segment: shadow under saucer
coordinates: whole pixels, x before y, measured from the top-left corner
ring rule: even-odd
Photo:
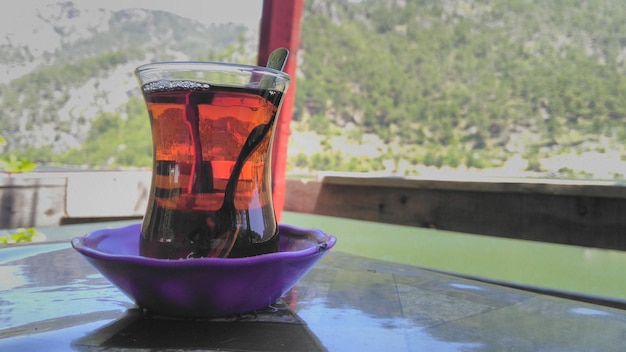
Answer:
[[[279,300],[274,305],[252,313],[219,318],[205,319],[178,318],[166,317],[152,314],[139,308],[131,308],[120,318],[72,342],[72,347],[79,351],[91,351],[102,348],[108,351],[136,349],[158,350],[171,349],[196,349],[254,351],[326,351],[319,339],[310,331],[305,322],[289,309],[286,304]]]

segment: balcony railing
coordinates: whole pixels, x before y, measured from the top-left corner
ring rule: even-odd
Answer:
[[[288,211],[364,220],[528,240],[622,250],[626,249],[626,186],[609,182],[512,179],[435,179],[375,177],[347,175],[327,175],[314,180],[287,179],[284,208]],[[0,174],[0,228],[39,226],[51,226],[66,223],[113,219],[140,218],[144,215],[152,173],[146,171],[101,171]]]

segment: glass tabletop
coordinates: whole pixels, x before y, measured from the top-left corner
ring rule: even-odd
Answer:
[[[291,290],[275,304],[263,310],[244,315],[214,319],[177,319],[155,316],[139,308],[91,267],[65,242],[8,246],[0,250],[0,351],[144,351],[159,350],[314,351],[424,351],[535,351],[548,350],[587,351],[592,350],[619,351],[626,332],[626,311],[493,285],[436,272],[418,267],[387,262],[335,251],[328,254]]]

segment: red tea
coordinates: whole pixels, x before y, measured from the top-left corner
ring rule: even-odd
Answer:
[[[271,199],[270,152],[275,120],[282,93],[274,90],[220,86],[182,80],[178,81],[158,81],[146,84],[142,88],[150,116],[154,149],[154,170],[150,199],[141,232],[141,256],[171,259],[212,256],[242,257],[278,251],[277,227]],[[235,218],[219,216],[228,182],[245,143],[255,127],[266,124],[268,130],[246,159],[240,161],[241,165],[232,202],[237,213]],[[217,222],[233,222],[236,218],[236,229],[229,248],[219,248],[232,239],[221,239],[209,229]]]

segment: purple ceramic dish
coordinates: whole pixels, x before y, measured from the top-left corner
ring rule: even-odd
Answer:
[[[247,313],[266,307],[274,303],[300,280],[336,243],[336,238],[314,229],[302,229],[287,225],[279,225],[280,247],[279,252],[244,258],[200,258],[173,260],[148,258],[139,255],[140,223],[120,228],[98,230],[72,240],[71,245],[106,278],[141,307],[151,312],[169,316],[184,317],[216,317]]]

